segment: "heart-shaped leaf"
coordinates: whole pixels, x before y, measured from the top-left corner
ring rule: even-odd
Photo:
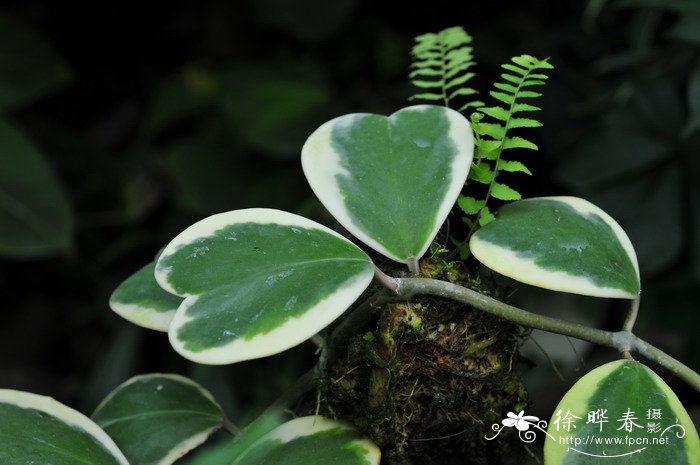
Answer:
[[[476,232],[470,240],[470,249],[474,256],[485,265],[497,272],[521,282],[548,289],[591,296],[635,299],[640,291],[639,269],[634,249],[628,237],[619,225],[601,209],[583,199],[571,197],[545,197],[524,200],[506,205],[499,210],[497,218]]]
[[[307,464],[340,465],[378,465],[381,457],[379,449],[371,441],[361,438],[355,430],[344,424],[317,416],[298,418],[283,424],[257,441],[239,457],[231,465],[294,465]]]
[[[209,364],[225,364],[279,353],[308,339],[341,315],[359,296],[373,279],[373,266],[368,256],[352,243],[335,232],[308,219],[282,211],[266,209],[247,209],[214,215],[195,224],[181,233],[164,250],[156,264],[156,280],[166,291],[185,297],[169,328],[170,343],[180,354],[193,361]]]
[[[155,279],[155,262],[152,262],[133,274],[117,287],[110,297],[109,305],[113,311],[127,320],[139,326],[160,331],[167,332],[173,317],[183,299],[165,291],[159,286]]]
[[[441,106],[419,105],[405,108],[389,116],[370,114],[350,114],[336,118],[324,124],[309,137],[302,150],[303,170],[312,189],[331,214],[351,233],[378,252],[398,262],[406,263],[424,254],[453,206],[467,178],[473,154],[473,135],[468,121],[458,112]]]
[[[127,460],[110,437],[89,418],[51,398],[14,390],[0,390],[0,464],[36,464],[67,465],[85,464],[94,465],[128,465]]]
[[[544,451],[545,465],[598,465],[603,463],[626,464],[653,464],[700,465],[700,439],[691,419],[677,397],[661,378],[644,365],[633,361],[621,360],[609,363],[592,371],[580,379],[564,397],[557,407],[549,425]]]
[[[176,375],[158,374],[133,377],[115,389],[97,408],[91,417],[116,442],[132,465],[169,465],[206,440],[211,433],[222,426],[224,416],[220,406],[216,403],[211,394],[189,379]]]

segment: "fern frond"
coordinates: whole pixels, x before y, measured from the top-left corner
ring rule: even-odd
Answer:
[[[520,200],[521,196],[516,190],[497,180],[500,172],[521,172],[532,176],[531,171],[520,161],[506,160],[503,156],[503,151],[515,149],[538,150],[538,146],[523,137],[509,135],[511,130],[543,126],[540,122],[533,118],[522,116],[522,114],[540,111],[539,107],[522,102],[522,99],[530,99],[540,97],[541,93],[531,90],[531,86],[544,86],[548,77],[544,72],[553,68],[547,60],[540,60],[527,54],[512,58],[510,63],[503,64],[502,68],[506,71],[500,76],[503,81],[494,83],[494,90],[489,94],[501,104],[478,108],[476,114],[472,116],[472,126],[476,134],[475,162],[472,167],[469,179],[482,184],[489,184],[485,199],[476,213],[471,213],[476,203],[463,203],[469,209],[461,208],[466,214],[476,215],[476,221],[472,221],[472,233],[477,224],[482,225],[488,223],[493,216],[488,207],[488,202],[491,197],[504,201]]]
[[[430,89],[436,91],[428,93],[417,93],[411,96],[409,100],[422,100],[432,102],[441,101],[443,105],[449,107],[455,104],[457,99],[462,100],[478,93],[475,89],[465,86],[475,75],[469,70],[475,65],[471,43],[473,38],[461,27],[452,27],[436,33],[424,34],[415,38],[415,43],[411,52],[412,58],[411,69],[409,76],[410,83],[420,89]],[[472,108],[477,108],[483,105],[481,101],[470,100],[465,103],[458,104],[458,111],[462,112]]]

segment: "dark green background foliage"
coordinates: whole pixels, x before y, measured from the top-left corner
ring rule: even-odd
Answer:
[[[216,368],[191,366],[173,352],[164,335],[134,328],[107,309],[109,294],[121,280],[153,259],[154,254],[177,233],[206,214],[243,207],[277,207],[332,223],[304,181],[298,158],[303,141],[316,127],[332,117],[358,111],[388,114],[403,106],[413,92],[407,78],[413,36],[460,24],[473,35],[477,74],[469,85],[482,91],[484,101],[502,63],[521,53],[550,58],[555,68],[538,104],[543,127],[526,133],[541,149],[521,155],[534,177],[503,173],[504,179],[525,196],[571,194],[587,197],[620,221],[638,250],[642,271],[643,295],[639,333],[697,369],[700,365],[698,298],[700,287],[700,20],[700,3],[677,0],[538,2],[403,2],[400,12],[387,2],[284,0],[176,3],[165,8],[149,3],[134,6],[25,0],[5,2],[0,21],[0,125],[20,131],[40,154],[55,180],[22,170],[27,165],[12,138],[0,138],[0,233],[16,227],[18,205],[46,220],[31,225],[45,247],[28,247],[31,237],[18,237],[16,247],[0,238],[0,294],[3,300],[0,334],[0,385],[52,395],[88,413],[106,393],[132,374],[150,371],[175,371],[190,375],[210,388],[236,423],[245,424],[313,361],[310,344],[269,359]],[[569,344],[560,337],[547,348],[567,380],[560,382],[540,356],[527,378],[534,400],[533,412],[547,418],[558,399],[580,374],[613,354],[586,346],[572,357]],[[556,307],[562,315],[611,329],[620,325],[623,304],[521,289],[516,297],[529,308]],[[692,412],[698,412],[698,395],[658,367]]]

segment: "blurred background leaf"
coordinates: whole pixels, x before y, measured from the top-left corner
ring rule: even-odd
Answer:
[[[0,118],[0,208],[0,255],[23,258],[39,256],[67,250],[70,245],[73,222],[72,213],[66,193],[47,162],[32,143],[9,122]]]
[[[17,18],[9,15],[0,13],[0,112],[29,103],[71,82],[71,72],[67,65],[44,38]]]

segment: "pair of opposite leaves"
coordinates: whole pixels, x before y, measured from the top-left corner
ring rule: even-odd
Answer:
[[[189,227],[168,244],[157,259],[123,283],[111,297],[111,308],[136,324],[168,332],[173,347],[187,359],[206,364],[225,364],[275,354],[303,342],[339,317],[365,290],[373,278],[373,262],[359,247],[331,229],[291,213],[266,209],[244,209],[211,216]],[[405,108],[388,117],[370,114],[351,114],[328,121],[311,135],[302,149],[302,168],[315,194],[338,222],[357,238],[384,256],[403,264],[422,257],[450,212],[466,181],[473,157],[473,135],[468,121],[458,112],[439,106],[420,105]],[[471,239],[471,252],[489,268],[526,283],[561,291],[605,297],[635,298],[639,291],[639,275],[634,248],[618,224],[603,211],[584,200],[567,196],[524,200],[500,209],[497,219],[479,230]]]

